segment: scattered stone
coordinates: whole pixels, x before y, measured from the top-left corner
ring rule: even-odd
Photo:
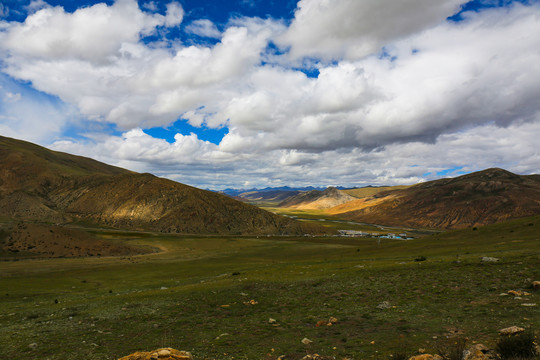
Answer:
[[[500,293],[499,296],[509,296],[509,294],[507,293]]]
[[[36,343],[32,343],[28,345],[28,349],[29,347],[31,350],[35,350],[38,346],[38,344]]]
[[[536,290],[540,290],[540,281],[533,281],[532,284],[533,289]]]
[[[378,305],[377,304],[377,308],[382,310],[391,308],[392,307],[390,303],[388,301],[384,301]]]
[[[338,321],[338,319],[334,317],[330,317],[329,320],[329,324],[336,324]]]
[[[160,357],[165,357],[170,355],[171,353],[172,352],[168,349],[162,349],[157,352],[159,358]]]
[[[319,320],[316,324],[315,326],[318,327],[320,327],[327,324],[328,323],[324,320]]]
[[[442,360],[442,357],[438,355],[426,354],[421,354],[423,355],[419,355],[411,357],[407,360]]]
[[[507,328],[501,329],[499,331],[499,335],[504,336],[508,336],[515,335],[524,331],[525,329],[520,327],[514,326],[512,326]]]
[[[268,322],[271,324],[273,324],[277,323],[277,320],[272,318],[269,318]]]
[[[324,358],[318,354],[309,354],[305,356],[300,360],[321,360]]]
[[[163,286],[159,289],[162,290],[166,290],[169,288],[164,286]]]
[[[500,259],[499,258],[491,257],[482,257],[481,260],[483,262],[498,262]]]
[[[482,344],[476,344],[464,352],[463,360],[494,360],[498,358],[496,353],[488,348]]]
[[[252,299],[252,300],[244,302],[242,303],[245,305],[254,305],[258,304],[258,302]]]
[[[286,358],[286,356],[284,355],[282,355],[278,357],[277,360],[285,360]]]
[[[311,344],[313,341],[307,338],[305,338],[301,340],[302,344],[307,345]]]
[[[537,306],[537,304],[535,303],[524,303],[520,305],[523,305],[521,306],[532,307]]]
[[[508,294],[515,296],[522,296],[523,294],[523,292],[516,290],[510,290],[509,289]]]
[[[147,352],[136,352],[132,354],[125,357],[120,358],[119,360],[153,360],[157,359],[162,360],[191,360],[193,359],[192,355],[188,352],[184,351],[180,351],[170,348],[162,348],[153,351]]]

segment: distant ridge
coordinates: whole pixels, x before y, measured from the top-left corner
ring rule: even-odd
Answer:
[[[326,209],[355,200],[355,197],[349,195],[345,192],[334,187],[329,187],[323,191],[313,190],[296,195],[288,198],[279,204],[280,207],[294,208],[306,210],[321,209]]]
[[[328,233],[325,228],[295,221],[240,202],[216,193],[199,189],[148,174],[141,174],[101,163],[92,159],[49,150],[31,143],[0,136],[0,216],[20,221],[33,221],[55,223],[85,222],[97,225],[126,229],[136,229],[174,233],[197,234],[283,234],[298,235],[306,233]]]
[[[444,229],[458,229],[500,222],[508,219],[536,215],[540,215],[540,175],[517,175],[499,168],[493,168],[453,178],[442,179],[419,184],[403,189],[385,191],[328,209],[328,213],[349,219],[363,222],[389,225]]]

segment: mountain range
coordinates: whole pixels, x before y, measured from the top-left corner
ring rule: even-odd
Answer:
[[[342,190],[331,188],[324,191],[310,191],[296,195],[284,200],[279,206],[296,209],[311,210],[315,209],[323,210],[326,214],[349,220],[383,225],[438,229],[457,229],[477,226],[500,222],[509,219],[536,215],[540,214],[540,175],[518,175],[499,168],[493,168],[453,178],[440,179],[411,186],[404,186]]]

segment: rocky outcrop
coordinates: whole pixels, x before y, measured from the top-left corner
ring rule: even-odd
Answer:
[[[192,355],[188,352],[184,351],[180,351],[170,348],[161,348],[152,351],[146,352],[136,352],[130,355],[121,358],[118,360],[191,360],[193,359]]]

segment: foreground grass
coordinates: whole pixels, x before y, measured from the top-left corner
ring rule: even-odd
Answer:
[[[538,330],[540,323],[538,306],[522,306],[537,303],[540,294],[529,289],[531,281],[540,279],[540,221],[539,217],[515,221],[508,224],[429,236],[411,241],[400,241],[345,238],[297,238],[189,237],[113,232],[102,233],[101,237],[158,247],[167,250],[159,254],[120,258],[38,260],[0,263],[0,354],[9,359],[115,359],[135,351],[166,346],[192,351],[196,359],[274,359],[284,354],[290,359],[298,359],[310,352],[340,359],[386,358],[405,343],[410,353],[422,348],[434,351],[440,341],[457,333],[493,346],[500,328],[515,325]],[[512,289],[526,289],[533,294],[520,298],[499,295]],[[316,326],[318,321],[332,317],[338,318],[337,324]],[[486,263],[479,261],[482,256],[498,257],[500,262]],[[300,343],[305,336],[314,342],[308,345]],[[421,255],[428,260],[415,262]]]

